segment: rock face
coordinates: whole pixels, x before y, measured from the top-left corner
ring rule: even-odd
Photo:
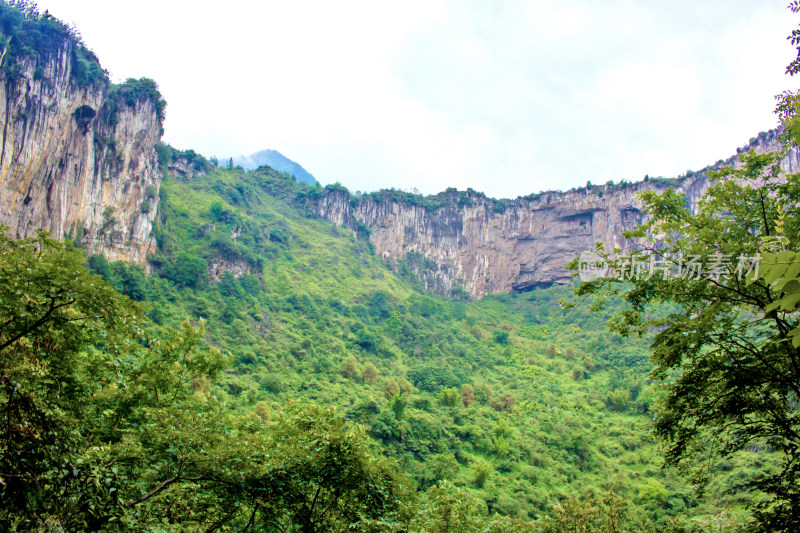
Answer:
[[[56,238],[72,237],[90,253],[103,253],[110,259],[143,263],[152,244],[151,224],[156,212],[161,175],[155,147],[161,136],[162,128],[156,104],[152,99],[129,94],[123,99],[110,97],[107,80],[84,87],[77,86],[71,75],[74,43],[67,40],[56,52],[42,57],[17,59],[21,76],[10,80],[4,72],[0,73],[0,122],[4,125],[0,150],[0,223],[9,226],[11,235],[17,237],[31,236],[36,230],[48,230]]]
[[[173,176],[187,181],[197,177],[205,175],[207,173],[205,169],[197,167],[185,157],[181,157],[171,161],[168,165],[168,172]]]
[[[171,176],[183,181],[187,181],[206,174],[214,167],[211,163],[203,157],[192,150],[179,151],[167,145],[161,145],[160,148],[163,152],[163,159],[166,160],[167,171]]]
[[[685,194],[692,207],[707,188],[707,177],[700,173],[671,183],[666,180],[650,180],[626,185],[600,186],[563,192],[548,192],[533,197],[496,201],[472,192],[451,192],[444,195],[444,204],[436,209],[372,195],[352,199],[346,191],[334,189],[315,202],[314,209],[318,215],[338,225],[357,230],[360,226],[368,228],[377,253],[387,260],[404,258],[409,266],[419,274],[429,289],[447,292],[460,285],[474,297],[480,297],[488,293],[530,289],[570,281],[570,273],[564,269],[565,265],[585,250],[593,250],[596,242],[603,242],[608,250],[617,247],[624,249],[631,244],[622,237],[622,232],[634,229],[644,221],[641,202],[635,197],[638,192],[648,189],[664,190],[672,185]],[[763,152],[781,148],[774,131],[745,148]],[[800,161],[797,150],[792,150],[782,164],[785,171],[800,172]],[[728,163],[739,164],[734,157]]]

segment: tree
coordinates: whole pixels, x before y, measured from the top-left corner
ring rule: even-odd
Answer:
[[[400,389],[397,381],[389,377],[384,383],[384,395],[387,400],[389,400],[400,392]]]
[[[475,393],[473,388],[471,384],[464,384],[461,389],[461,400],[464,407],[469,407],[475,400]]]
[[[354,356],[351,355],[344,359],[342,368],[343,372],[346,377],[351,379],[357,374],[358,370],[358,365],[357,361]]]
[[[457,406],[460,400],[460,393],[457,387],[453,387],[451,388],[447,388],[440,390],[437,397],[443,406],[449,407],[453,407]]]
[[[492,464],[481,459],[478,459],[470,465],[473,473],[473,481],[478,488],[483,488],[494,469]]]
[[[168,267],[165,273],[165,277],[180,287],[189,287],[196,288],[206,283],[208,279],[208,264],[202,259],[182,252],[175,260],[173,264]]]
[[[105,372],[119,354],[131,348],[131,332],[142,325],[143,309],[116,292],[98,276],[90,274],[82,265],[83,253],[68,243],[63,245],[41,234],[34,238],[15,241],[6,236],[6,227],[0,227],[0,413],[0,479],[0,496],[3,502],[0,521],[6,530],[13,530],[25,520],[35,522],[69,510],[77,524],[90,524],[95,517],[60,496],[86,481],[92,465],[80,466],[77,461],[82,451],[85,427],[73,427],[91,408],[97,381],[110,378]],[[105,342],[109,349],[102,355],[90,348],[97,342]],[[88,493],[84,499],[89,502],[102,494]],[[55,482],[61,488],[60,495],[50,488]]]
[[[110,284],[84,267],[85,255],[69,243],[59,243],[43,233],[34,238],[13,241],[0,227],[0,451],[0,491],[4,503],[0,512],[0,523],[6,531],[49,523],[71,530],[94,530],[111,521],[127,521],[130,513],[181,480],[188,464],[180,455],[156,444],[161,438],[173,446],[180,442],[175,425],[163,422],[188,412],[187,418],[197,419],[207,400],[198,405],[190,382],[215,376],[227,362],[217,351],[199,349],[203,332],[186,324],[180,331],[161,331],[145,318],[146,308],[117,293]]]
[[[230,504],[244,497],[254,503],[252,523],[260,530],[285,530],[287,524],[295,525],[289,530],[304,532],[348,531],[350,525],[364,519],[376,519],[395,512],[400,502],[411,498],[410,488],[391,463],[375,457],[362,426],[349,424],[332,409],[290,404],[270,428],[269,434],[260,442],[256,439],[249,448],[255,455],[243,453],[235,458],[237,471],[232,467],[226,485],[231,488]]]
[[[800,393],[800,352],[792,343],[790,334],[798,325],[797,314],[775,307],[785,291],[757,274],[756,260],[776,246],[795,251],[800,243],[800,176],[780,176],[779,162],[784,153],[753,154],[743,155],[740,169],[726,168],[712,175],[710,185],[694,212],[689,210],[685,197],[671,189],[659,194],[652,190],[641,193],[649,220],[627,236],[644,242],[636,253],[598,252],[614,275],[583,283],[576,293],[596,295],[599,308],[607,299],[622,297],[629,306],[611,321],[610,328],[624,335],[647,333],[651,328],[658,331],[652,342],[653,378],[661,382],[667,395],[654,423],[655,433],[667,443],[666,464],[683,466],[698,481],[705,481],[712,471],[706,459],[727,457],[752,445],[767,444],[778,452],[781,461],[774,471],[766,468],[751,485],[769,495],[756,508],[762,530],[793,531],[800,527],[800,414],[795,406]]]
[[[362,369],[362,379],[364,383],[374,384],[377,381],[378,371],[374,364],[368,362]]]
[[[395,419],[399,421],[402,420],[405,409],[407,406],[407,400],[402,393],[394,395],[389,401],[388,405],[391,411],[394,413]]]
[[[413,385],[405,378],[401,378],[398,382],[399,389],[402,394],[410,395],[413,390]]]

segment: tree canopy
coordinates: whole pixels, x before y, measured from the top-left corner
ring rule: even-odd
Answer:
[[[34,529],[56,524],[66,530],[143,529],[167,521],[211,531],[227,527],[312,531],[340,531],[362,518],[375,519],[394,509],[405,484],[396,472],[374,454],[362,428],[347,423],[331,410],[292,404],[274,420],[231,413],[209,393],[208,385],[229,363],[216,349],[203,348],[203,325],[184,324],[179,330],[161,330],[145,318],[146,308],[115,291],[108,282],[84,268],[84,252],[43,235],[15,242],[0,230],[0,499],[0,523],[6,531]]]
[[[739,168],[728,167],[712,175],[708,189],[692,211],[683,195],[671,189],[661,194],[649,190],[641,194],[650,220],[628,235],[645,243],[634,252],[600,251],[611,275],[581,284],[577,293],[598,295],[597,306],[610,298],[623,298],[629,306],[610,323],[611,329],[625,335],[657,331],[652,344],[653,378],[660,382],[667,394],[654,422],[655,432],[666,444],[666,464],[683,466],[700,483],[713,473],[715,461],[739,452],[757,453],[762,448],[780,452],[780,465],[764,464],[760,476],[748,481],[766,495],[756,508],[762,530],[795,532],[800,526],[800,419],[797,404],[800,388],[800,352],[790,337],[799,320],[791,305],[779,306],[794,286],[775,282],[788,268],[758,271],[760,258],[785,257],[800,245],[800,175],[782,175],[779,163],[785,153],[744,154]],[[791,145],[798,140],[787,138]]]

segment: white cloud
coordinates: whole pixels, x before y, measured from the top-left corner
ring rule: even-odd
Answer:
[[[41,7],[76,25],[116,79],[147,76],[157,80],[168,102],[165,139],[180,148],[192,148],[208,155],[236,155],[273,147],[300,163],[324,183],[338,180],[355,191],[394,187],[432,193],[450,186],[471,187],[496,196],[513,196],[613,179],[639,179],[645,174],[675,175],[725,157],[755,134],[774,125],[772,96],[793,84],[782,73],[794,52],[784,39],[797,21],[782,4],[740,1],[669,2],[611,1],[401,2],[160,2],[145,0],[129,4],[82,0],[39,1]]]

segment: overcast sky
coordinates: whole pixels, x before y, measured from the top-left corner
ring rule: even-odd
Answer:
[[[191,1],[38,0],[40,8],[77,27],[115,81],[144,76],[155,79],[168,103],[164,140],[181,149],[191,148],[207,156],[245,155],[270,147],[301,164],[323,184],[339,181],[353,191],[395,187],[433,193],[451,187],[476,189],[499,198],[621,179],[638,180],[646,174],[674,176],[727,157],[759,132],[776,126],[773,95],[799,84],[783,73],[796,52],[785,39],[800,19],[786,8],[787,0],[748,0],[420,1]]]

